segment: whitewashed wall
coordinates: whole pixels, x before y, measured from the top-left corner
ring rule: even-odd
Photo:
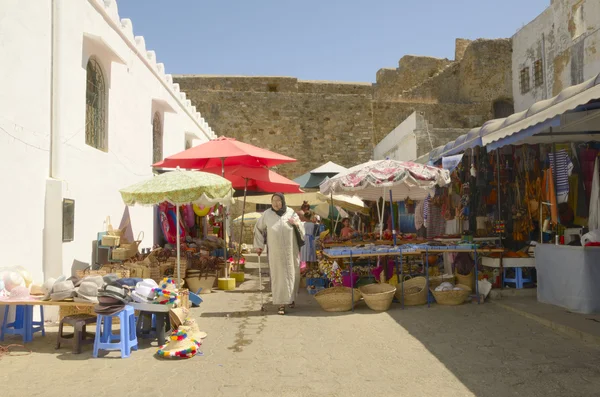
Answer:
[[[551,5],[535,19],[518,31],[513,37],[513,49],[512,64],[514,105],[516,112],[527,109],[535,102],[555,96],[563,89],[576,83],[578,71],[582,72],[579,76],[584,81],[600,73],[600,0],[553,0]],[[529,66],[531,91],[521,94],[519,82],[520,71]],[[543,60],[543,84],[535,87],[533,65],[536,60]]]
[[[164,70],[164,65],[156,63],[156,55],[147,49],[143,38],[133,36],[131,21],[119,19],[116,1],[101,0],[61,0],[35,1],[3,0],[0,4],[0,37],[6,37],[0,50],[0,156],[6,166],[0,177],[3,188],[0,203],[5,218],[0,232],[0,246],[4,253],[2,265],[23,265],[31,271],[36,281],[63,273],[69,275],[73,259],[88,262],[92,261],[92,243],[106,216],[111,216],[114,225],[118,225],[125,210],[118,189],[152,176],[152,119],[154,111],[159,111],[164,124],[163,155],[167,156],[185,149],[186,138],[193,137],[195,145],[215,137],[214,133]],[[109,86],[107,117],[109,151],[105,153],[85,144],[85,109],[86,65],[90,56],[96,57],[103,69]],[[130,209],[134,234],[144,230],[145,239],[141,246],[153,245],[154,225],[152,208],[134,207]],[[75,199],[75,237],[74,242],[62,243],[62,198]],[[51,113],[52,95],[51,89],[52,70],[54,64],[55,113]],[[52,6],[55,14],[54,27],[58,45],[52,49]]]
[[[414,112],[408,117],[385,137],[374,149],[374,160],[389,158],[394,160],[409,161],[413,160],[417,158],[417,140],[416,136],[417,122],[417,114]]]

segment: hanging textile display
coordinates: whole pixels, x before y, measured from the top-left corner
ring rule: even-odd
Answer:
[[[569,183],[569,177],[573,170],[573,165],[567,151],[563,149],[553,153],[548,154],[548,160],[556,182],[556,195],[558,204],[567,202],[570,188]]]

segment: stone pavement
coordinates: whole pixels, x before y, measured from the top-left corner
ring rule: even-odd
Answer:
[[[312,297],[302,290],[298,307],[286,316],[278,316],[274,307],[268,304],[266,313],[260,312],[260,296],[255,291],[257,281],[251,280],[234,292],[218,292],[204,296],[202,307],[191,311],[208,335],[202,347],[204,355],[181,361],[162,360],[155,357],[156,347],[144,339],[140,350],[127,359],[121,359],[113,352],[104,358],[92,359],[89,346],[82,355],[71,355],[68,348],[53,350],[55,333],[51,332],[44,338],[39,335],[27,346],[34,353],[23,356],[1,356],[0,361],[0,396],[59,397],[82,396],[271,396],[514,396],[591,396],[600,394],[600,348],[554,332],[538,323],[493,304],[474,305],[468,304],[458,307],[412,307],[403,311],[396,305],[387,313],[374,313],[363,305],[354,313],[326,313],[321,311]],[[4,344],[17,341],[11,337]]]

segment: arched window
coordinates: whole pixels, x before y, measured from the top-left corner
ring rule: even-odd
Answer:
[[[163,158],[163,132],[161,119],[159,113],[155,111],[153,118],[152,126],[153,138],[153,163],[160,162]]]
[[[493,115],[494,119],[508,117],[514,113],[514,106],[511,100],[503,98],[504,99],[498,99],[493,102]]]
[[[87,62],[86,72],[87,76],[86,81],[86,122],[85,126],[86,138],[86,144],[95,148],[106,152],[108,149],[108,143],[106,127],[106,103],[107,99],[106,92],[106,85],[104,75],[100,66],[96,60],[92,58]]]

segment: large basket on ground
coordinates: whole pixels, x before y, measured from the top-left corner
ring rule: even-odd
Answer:
[[[386,283],[382,283],[380,284],[372,284],[360,287],[359,290],[361,293],[365,302],[370,309],[376,311],[385,311],[389,309],[396,291],[396,287]]]
[[[352,300],[352,288],[341,286],[327,288],[313,295],[323,310],[329,312],[340,312],[352,310],[353,305],[359,301],[361,297],[361,293],[356,288],[354,291],[354,300]]]
[[[437,303],[441,305],[460,305],[464,303],[470,295],[472,290],[467,285],[457,284],[454,286],[462,289],[460,291],[456,290],[444,291],[436,291],[432,287],[431,291]]]
[[[449,282],[453,284],[455,283],[455,276],[453,275],[448,275],[444,275],[434,276],[430,276],[429,279],[429,288],[435,288],[439,286],[442,282]]]
[[[402,293],[404,293],[404,299],[403,303],[408,306],[423,305],[427,303],[427,290],[426,285],[427,281],[425,277],[420,276],[411,279],[405,280],[399,288],[398,286],[395,295],[398,300],[402,302]]]

